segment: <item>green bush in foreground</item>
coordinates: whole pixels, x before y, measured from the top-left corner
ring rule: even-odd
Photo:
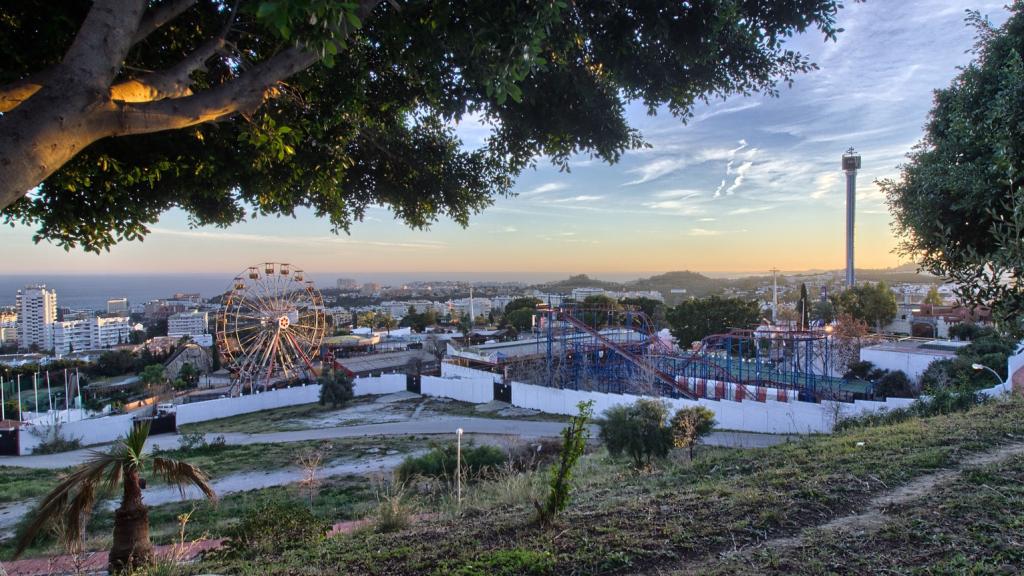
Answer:
[[[249,509],[242,517],[238,525],[233,528],[223,546],[216,554],[225,558],[242,559],[252,559],[277,556],[284,550],[305,548],[322,540],[330,528],[330,524],[314,515],[304,504],[296,501],[277,500]]]
[[[549,524],[553,519],[555,515],[563,510],[568,506],[571,486],[572,471],[585,450],[587,431],[586,426],[593,414],[593,401],[578,403],[578,414],[572,418],[570,425],[562,431],[563,442],[558,464],[552,467],[552,476],[550,482],[550,492],[543,506],[535,502],[539,522],[543,524]]]
[[[454,480],[458,466],[457,446],[452,443],[441,447],[436,447],[426,454],[406,458],[396,470],[398,481],[403,483],[415,477],[435,478],[450,481]],[[463,477],[472,479],[485,474],[503,465],[507,458],[505,452],[498,448],[486,445],[480,446],[466,445],[462,447],[461,462]]]
[[[670,422],[674,446],[678,448],[687,448],[689,452],[689,458],[693,460],[693,449],[701,437],[705,436],[711,432],[716,424],[714,412],[702,406],[695,406],[678,410]]]
[[[604,412],[604,418],[600,423],[600,436],[613,458],[625,453],[632,459],[636,468],[641,468],[651,463],[654,458],[665,458],[673,445],[672,428],[667,424],[668,416],[668,406],[661,401],[647,399],[641,399],[630,405],[616,405]]]

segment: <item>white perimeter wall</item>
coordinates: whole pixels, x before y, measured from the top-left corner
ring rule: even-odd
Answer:
[[[312,384],[233,398],[224,398],[177,405],[177,425],[200,422],[242,414],[295,405],[318,402],[320,385]],[[132,413],[77,421],[61,425],[61,434],[67,438],[79,438],[84,446],[112,442],[128,434],[132,425]],[[386,374],[378,377],[356,378],[353,390],[356,396],[367,395],[388,394],[406,389],[406,376],[402,374]],[[19,437],[21,455],[30,454],[44,439],[37,436],[49,428],[47,424],[41,423],[24,427]]]
[[[664,399],[675,409],[700,405],[712,410],[721,429],[768,433],[829,433],[837,419],[908,406],[912,403],[911,399],[891,398],[883,402],[858,400],[852,403],[823,402],[819,403],[745,400],[741,402],[708,400]],[[308,385],[247,396],[218,399],[177,406],[177,424],[187,424],[282,407],[317,402],[320,385]],[[578,402],[592,400],[597,414],[615,405],[634,403],[640,396],[557,389],[515,382],[511,382],[513,405],[559,414],[576,414]],[[422,376],[421,393],[428,396],[443,397],[474,403],[484,403],[493,400],[493,385],[499,375],[449,364],[442,364],[442,377]],[[84,445],[109,443],[125,435],[132,427],[132,415],[126,414],[84,420],[63,424],[61,431],[67,437],[80,438]],[[356,378],[354,390],[356,395],[387,394],[406,390],[405,374],[385,374],[377,377]],[[20,433],[20,453],[29,454],[43,440],[32,432],[46,427],[28,425]],[[1008,359],[1009,374],[1024,366],[1024,352]],[[1011,390],[1008,382],[980,392],[993,397]]]

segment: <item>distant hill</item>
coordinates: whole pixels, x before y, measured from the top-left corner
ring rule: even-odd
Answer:
[[[624,285],[620,283],[612,281],[607,281],[591,278],[587,274],[572,275],[566,280],[557,281],[541,284],[536,287],[541,290],[558,293],[568,292],[577,288],[591,287],[600,288],[607,290],[622,290]]]
[[[536,285],[537,289],[550,292],[567,293],[576,288],[591,287],[617,291],[659,291],[668,303],[689,296],[701,297],[718,293],[730,283],[726,280],[714,279],[692,271],[675,271],[622,283],[592,278],[585,274],[571,276],[565,280]],[[673,290],[685,290],[685,296],[671,294]]]

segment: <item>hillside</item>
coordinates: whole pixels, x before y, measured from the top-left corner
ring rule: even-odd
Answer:
[[[860,428],[830,436],[819,436],[760,450],[701,449],[693,463],[680,456],[660,463],[655,470],[637,472],[599,451],[581,460],[572,504],[550,530],[534,525],[532,500],[542,494],[547,475],[508,476],[467,486],[461,509],[443,492],[436,507],[420,510],[431,514],[410,528],[383,534],[368,530],[329,538],[289,552],[274,551],[249,560],[209,560],[191,568],[195,573],[408,575],[701,574],[735,574],[1014,573],[1024,562],[1024,550],[1020,546],[1024,481],[1024,402],[1018,400],[975,407],[971,412],[909,420],[889,426]]]

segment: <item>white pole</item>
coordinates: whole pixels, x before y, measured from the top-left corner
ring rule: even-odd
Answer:
[[[21,387],[20,380],[21,376],[20,372],[17,376],[17,390],[18,408],[19,420],[24,421],[21,399]]]
[[[69,396],[68,373],[66,367],[64,370],[65,398],[65,412],[68,413],[69,411]],[[70,417],[68,420],[70,421]]]
[[[461,507],[461,479],[462,475],[461,460],[461,441],[463,433],[463,429],[458,427],[457,432],[457,501]]]
[[[6,420],[5,413],[4,383],[2,375],[0,377],[0,421]]]
[[[81,407],[82,402],[81,399],[81,392],[79,370],[76,366],[75,377],[75,386],[77,394],[76,393],[77,403],[77,407]]]
[[[33,375],[34,404],[34,412],[38,413],[39,411],[38,388],[38,384],[37,380],[38,372],[34,372]]]
[[[46,376],[46,381],[48,401],[49,411],[53,411],[53,406],[51,390],[50,379],[50,373],[47,369]]]

